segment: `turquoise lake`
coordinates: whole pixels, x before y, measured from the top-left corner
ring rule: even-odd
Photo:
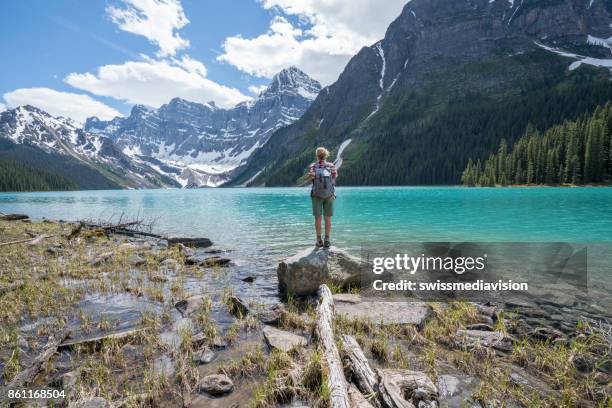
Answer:
[[[352,188],[338,188],[332,237],[335,245],[357,253],[363,243],[377,242],[394,243],[430,241],[528,242],[571,242],[612,243],[612,188],[513,188],[475,189],[456,187],[414,187]],[[170,235],[188,235],[210,237],[219,247],[232,250],[232,257],[241,267],[240,275],[255,274],[266,278],[259,282],[272,290],[276,286],[274,270],[278,261],[302,248],[314,244],[313,221],[308,188],[237,188],[233,189],[88,191],[35,193],[0,193],[0,211],[25,213],[35,218],[108,220],[117,218],[122,214],[155,220],[154,231]]]

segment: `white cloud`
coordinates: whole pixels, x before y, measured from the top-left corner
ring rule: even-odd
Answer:
[[[364,46],[370,45],[382,38],[388,26],[400,13],[403,7],[409,0],[387,0],[382,8],[379,2],[368,0],[260,0],[264,9],[274,9],[287,16],[296,16],[303,24],[296,27],[283,16],[277,16],[273,19],[267,32],[253,38],[244,38],[240,35],[226,38],[223,44],[224,53],[216,59],[228,63],[249,74],[264,77],[271,77],[281,69],[291,65],[297,66],[320,81],[325,86],[335,81],[350,58]]]
[[[61,116],[71,118],[77,122],[83,123],[87,117],[96,116],[104,120],[108,120],[121,115],[119,112],[105,104],[94,99],[87,95],[66,92],[62,92],[47,88],[21,88],[4,94],[3,96],[8,106],[12,108],[23,105],[31,105],[41,109],[55,116]]]
[[[213,100],[218,105],[224,107],[231,107],[240,102],[251,98],[244,95],[237,89],[224,86],[206,78],[206,68],[202,63],[187,56],[180,59],[160,60],[146,58],[142,61],[131,61],[118,65],[106,65],[98,68],[97,73],[71,73],[65,78],[65,82],[76,88],[88,91],[96,95],[107,96],[134,104],[142,104],[154,107],[158,107],[176,96],[189,100],[203,103]]]
[[[123,0],[125,7],[108,6],[106,10],[111,19],[123,30],[130,33],[143,36],[159,47],[158,56],[174,56],[180,50],[189,47],[189,41],[181,37],[175,30],[179,30],[190,22],[185,16],[180,0]]]
[[[4,104],[0,103],[0,112],[4,111],[6,110],[6,106]]]
[[[249,86],[248,89],[252,94],[257,95],[261,94],[267,87],[266,85],[263,85],[259,86]]]

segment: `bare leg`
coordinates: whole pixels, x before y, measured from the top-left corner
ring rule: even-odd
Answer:
[[[323,218],[325,218],[325,237],[328,238],[330,237],[331,229],[331,217],[327,216]],[[319,225],[319,232],[320,230],[320,223]]]
[[[315,227],[317,239],[320,239],[321,237],[321,222],[322,218],[320,215],[315,217]]]

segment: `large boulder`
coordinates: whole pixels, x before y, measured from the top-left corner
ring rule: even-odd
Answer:
[[[304,296],[315,295],[320,285],[324,283],[331,283],[345,287],[352,285],[360,285],[362,266],[360,260],[335,247],[327,249],[306,249],[280,263],[277,270],[280,294],[291,294],[295,296]]]

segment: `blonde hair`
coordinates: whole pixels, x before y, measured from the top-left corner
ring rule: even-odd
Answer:
[[[329,155],[329,151],[326,148],[322,147],[318,147],[316,150],[316,156],[318,160],[322,161],[326,159]]]

